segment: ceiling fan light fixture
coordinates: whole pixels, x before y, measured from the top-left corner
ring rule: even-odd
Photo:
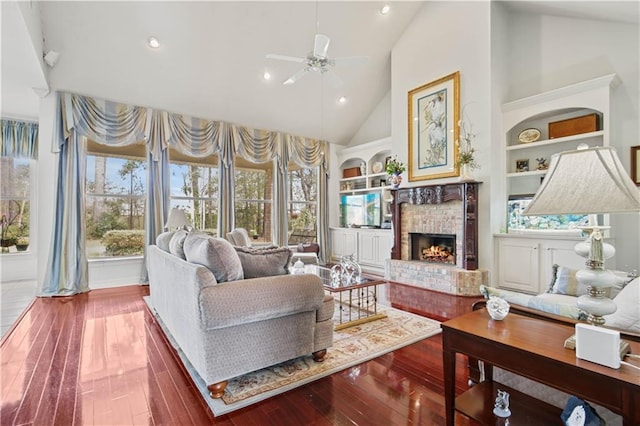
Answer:
[[[263,74],[263,79],[267,81],[271,79],[271,74],[267,71],[266,70]]]
[[[155,49],[161,46],[158,38],[154,36],[150,36],[148,39],[147,43],[150,48]]]
[[[379,11],[379,12],[381,15],[385,15],[389,13],[391,8],[390,5],[385,3],[381,8]]]

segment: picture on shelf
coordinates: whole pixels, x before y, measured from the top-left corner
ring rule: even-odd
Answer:
[[[521,160],[516,160],[516,172],[525,172],[529,171],[529,160],[527,159],[519,159]]]

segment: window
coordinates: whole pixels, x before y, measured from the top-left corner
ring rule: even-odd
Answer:
[[[87,158],[85,207],[86,229],[86,249],[88,258],[96,258],[128,256],[139,256],[143,254],[146,199],[146,163],[143,145],[116,148],[104,146],[90,142]]]
[[[301,168],[293,164],[289,164],[289,191],[288,224],[289,232],[290,236],[289,243],[294,244],[305,242],[314,242],[316,239],[317,209],[316,211],[317,199],[317,168]]]
[[[237,158],[235,170],[235,227],[247,229],[251,237],[258,242],[271,242],[272,199],[273,189],[273,163],[255,164]]]
[[[177,207],[185,211],[186,216],[193,227],[213,235],[217,233],[219,186],[219,177],[216,155],[202,158],[188,158],[171,149],[170,154],[170,172],[171,208]]]
[[[25,158],[0,157],[0,239],[1,253],[7,253],[27,250],[29,243],[30,205],[30,168],[33,161]]]

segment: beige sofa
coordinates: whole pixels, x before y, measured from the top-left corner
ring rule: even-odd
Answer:
[[[186,232],[180,230],[173,235],[166,233],[158,237],[158,244],[149,246],[147,253],[151,304],[173,339],[208,386],[212,398],[221,397],[229,379],[297,357],[312,354],[317,362],[323,361],[327,350],[332,345],[334,304],[332,296],[326,296],[320,279],[313,275],[282,275],[222,282],[220,277],[233,278],[231,272],[214,271],[200,263],[206,263],[198,253],[214,258],[228,266],[237,261],[218,255],[229,249],[236,251],[227,241],[207,236],[185,237]],[[175,243],[176,236],[181,233],[182,244]],[[190,257],[196,261],[186,261]]]

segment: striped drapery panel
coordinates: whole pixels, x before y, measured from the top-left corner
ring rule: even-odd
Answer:
[[[0,156],[7,157],[19,157],[37,159],[38,139],[39,126],[37,123],[6,119],[2,119],[0,123],[2,142],[0,148]]]

